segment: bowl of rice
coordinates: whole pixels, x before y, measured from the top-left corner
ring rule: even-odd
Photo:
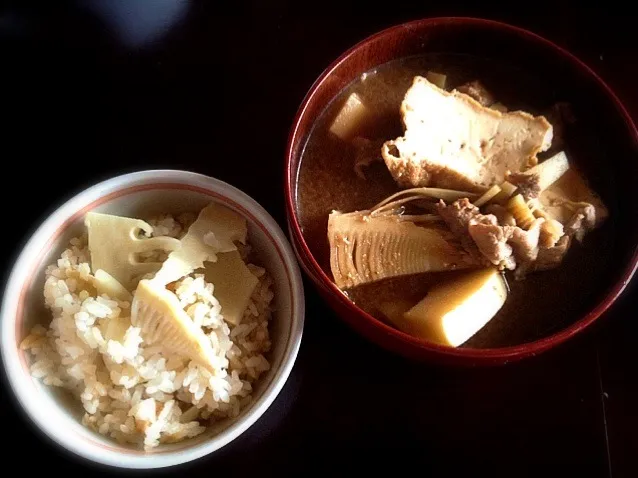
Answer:
[[[22,409],[45,435],[74,454],[97,463],[126,468],[158,468],[191,461],[223,447],[255,423],[275,399],[291,372],[301,341],[304,317],[303,285],[293,251],[275,220],[248,195],[219,180],[187,171],[157,170],[120,175],[84,190],[57,209],[33,234],[16,260],[3,296],[1,333],[2,357],[9,382]]]

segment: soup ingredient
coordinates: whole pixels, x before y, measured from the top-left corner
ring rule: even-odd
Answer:
[[[113,277],[127,289],[133,289],[142,275],[157,272],[163,264],[156,262],[140,262],[136,256],[142,253],[158,250],[172,251],[180,248],[180,242],[176,239],[169,237],[157,237],[149,238],[153,230],[151,226],[142,220],[99,213],[88,212],[84,221],[88,231],[88,238],[92,270],[95,271],[101,269]],[[147,238],[139,238],[142,233]]]
[[[538,244],[540,232],[540,226],[544,220],[537,218],[527,231],[515,226],[501,226],[497,224],[477,223],[471,222],[468,228],[469,233],[483,255],[493,264],[500,268],[513,270],[520,264],[535,260],[538,252]]]
[[[517,194],[508,201],[507,208],[515,219],[517,225],[524,229],[529,229],[535,221],[536,219],[532,212],[526,203],[521,194]]]
[[[477,207],[481,207],[491,200],[500,193],[503,191],[499,185],[494,185],[487,191],[478,199],[473,203]]]
[[[503,225],[499,224],[497,217],[491,214],[482,214],[480,210],[466,199],[462,199],[448,205],[441,201],[437,206],[437,210],[452,232],[460,241],[466,251],[479,263],[497,266],[501,269],[515,269],[518,263],[524,263],[535,260],[538,253],[538,244],[540,232],[540,227],[545,220],[533,218],[527,230],[517,226]]]
[[[449,205],[442,201],[437,204],[437,212],[444,221],[452,233],[460,242],[463,247],[476,262],[487,265],[475,242],[470,235],[468,230],[471,222],[475,224],[484,222],[488,224],[493,224],[495,219],[489,217],[483,216],[480,212],[479,208],[471,204],[468,199],[464,198],[453,202]]]
[[[505,113],[509,111],[509,109],[503,104],[499,102],[493,104],[491,104],[490,107],[491,108],[502,113]]]
[[[517,191],[517,187],[512,184],[508,180],[502,182],[499,186],[501,190],[490,202],[498,204],[503,204],[507,202],[512,195]]]
[[[537,163],[536,154],[549,148],[552,137],[552,126],[542,117],[536,117],[524,112],[501,113],[483,106],[468,96],[457,91],[448,92],[437,87],[422,77],[417,76],[405,96],[401,106],[401,113],[405,129],[404,136],[383,144],[382,155],[391,174],[400,186],[427,186],[480,191],[503,182],[509,172],[520,172]]]
[[[240,321],[245,310],[249,303],[251,295],[258,283],[257,277],[251,272],[242,259],[238,250],[217,254],[217,262],[205,262],[205,277],[207,282],[216,284],[214,292],[222,308],[224,320],[230,324],[237,325]]]
[[[568,159],[564,152],[559,152],[550,158],[542,162],[526,171],[519,173],[513,173],[508,176],[508,180],[516,187],[518,192],[522,195],[525,201],[529,201],[538,197],[540,193],[548,188],[567,172],[570,168]]]
[[[218,253],[236,250],[235,240],[245,244],[247,232],[246,222],[244,218],[230,209],[215,203],[211,204],[203,208],[195,222],[190,226],[187,233],[180,241],[181,247],[170,253],[167,259],[155,276],[154,280],[167,284],[187,275],[196,269],[204,267],[204,261],[216,261]]]
[[[449,241],[441,230],[432,228],[420,227],[409,221],[401,221],[399,215],[393,214],[374,215],[370,210],[344,214],[335,211],[329,216],[328,229],[328,236],[330,247],[330,260],[331,268],[336,285],[343,290],[365,283],[398,276],[426,272],[449,270],[470,267],[473,263],[462,250]]]
[[[520,193],[517,195],[522,196],[522,200],[526,203],[533,199],[537,198],[541,191],[540,182],[540,178],[538,174],[513,173],[508,176],[509,182],[516,188],[515,192]],[[510,198],[509,203],[512,198]]]
[[[352,93],[347,99],[343,106],[335,118],[329,130],[339,138],[346,141],[352,139],[370,115],[370,112],[357,93]]]
[[[446,89],[447,76],[444,74],[439,73],[432,71],[428,71],[426,74],[426,79],[438,87],[442,89]]]
[[[567,235],[563,235],[556,243],[554,246],[546,247],[542,247],[539,249],[536,261],[525,264],[518,270],[516,272],[520,278],[522,276],[528,272],[549,270],[558,267],[562,262],[571,244],[571,237]]]
[[[465,342],[479,330],[501,309],[507,297],[507,286],[501,273],[495,268],[471,271],[456,279],[434,286],[420,302],[403,314],[401,319],[395,319],[397,327],[409,334],[442,345],[457,347]]]
[[[326,239],[326,223],[332,210],[368,212],[370,217],[392,216],[395,221],[436,230],[468,256],[472,266],[458,271],[416,274],[389,278],[347,288],[346,295],[367,313],[398,326],[398,320],[437,284],[478,267],[491,267],[504,270],[507,278],[522,278],[527,273],[555,268],[561,264],[577,234],[593,221],[592,200],[572,194],[566,196],[556,187],[570,176],[580,157],[567,159],[564,153],[549,159],[543,159],[561,151],[560,139],[563,122],[570,150],[583,151],[583,161],[601,154],[588,138],[593,133],[584,121],[559,121],[549,108],[538,109],[555,102],[556,89],[507,66],[443,54],[402,60],[376,69],[348,86],[317,120],[305,145],[298,173],[297,210],[305,240],[322,268],[330,275],[334,251]],[[393,166],[382,157],[390,175],[375,165],[367,170],[362,168],[378,158],[385,148],[375,148],[375,142],[406,136],[418,146],[420,139],[430,147],[432,131],[448,131],[444,115],[449,110],[431,102],[406,102],[406,94],[419,74],[436,85],[432,72],[447,73],[446,86],[457,87],[456,94],[438,91],[435,86],[419,85],[433,95],[455,104],[463,93],[477,101],[464,100],[464,105],[473,117],[511,118],[508,107],[530,112],[547,111],[545,117],[551,124],[551,147],[516,170],[506,171],[480,187],[434,182],[440,170],[449,176],[448,165],[459,159],[458,154],[442,165],[421,168],[420,160],[401,153],[396,146],[390,145],[389,154],[428,172],[433,180],[425,186],[434,195],[421,194],[410,181],[397,182]],[[588,301],[599,276],[606,273],[604,264],[614,249],[606,234],[613,233],[613,228],[586,238],[584,246],[572,247],[573,259],[563,263],[559,270],[531,276],[524,282],[512,281],[507,306],[500,309],[497,323],[489,332],[471,339],[470,347],[511,345],[542,336],[543,332],[556,326],[555,310],[567,321]],[[345,100],[354,92],[358,93],[373,116],[350,145],[336,139],[328,129]],[[507,208],[509,200],[520,193],[527,218],[519,224]],[[446,189],[474,194],[465,196],[470,204],[479,205],[475,211],[466,210],[454,193],[446,198]],[[434,199],[436,195],[444,200],[443,206],[451,208],[446,222]],[[459,86],[468,76],[479,72],[481,81]],[[609,176],[600,172],[599,176],[585,177],[609,185]],[[366,182],[359,181],[351,171],[354,161],[358,176],[366,173]],[[419,126],[419,115],[423,115],[434,127]],[[513,80],[522,87],[516,97],[511,86]],[[538,117],[529,121],[535,129],[543,121]],[[482,113],[476,102],[493,110]],[[454,144],[460,146],[465,138],[453,138]],[[497,94],[502,89],[504,96],[493,96],[484,85]],[[547,294],[548,287],[562,294]],[[461,166],[466,165],[465,157],[459,157]],[[520,133],[527,138],[526,127]],[[459,113],[458,105],[450,109]],[[557,178],[556,184],[546,186]]]
[[[564,234],[564,228],[562,224],[558,221],[552,219],[548,219],[541,224],[539,242],[542,248],[553,248],[556,244]]]
[[[545,218],[546,222],[541,229],[541,243],[555,245],[564,233],[574,237],[581,241],[586,233],[601,225],[609,213],[600,199],[589,187],[581,175],[569,165],[568,159],[564,152],[560,152],[525,172],[510,175],[508,179],[516,186],[518,194],[509,200],[508,208],[520,226],[527,229],[535,218]]]
[[[474,80],[458,87],[457,90],[458,91],[469,96],[475,100],[483,106],[490,107],[494,105],[495,101],[494,97],[484,85],[478,80]]]
[[[477,261],[495,265],[502,269],[516,270],[516,277],[522,279],[528,271],[543,270],[559,265],[571,241],[559,242],[565,234],[581,240],[586,232],[598,226],[596,207],[587,202],[572,202],[559,194],[554,184],[560,185],[561,179],[571,172],[567,156],[562,152],[524,172],[510,175],[500,186],[494,186],[472,205],[466,198],[447,205],[441,202],[436,209],[450,229],[459,239],[465,250]],[[505,208],[495,203],[488,206],[485,215],[476,207],[504,197],[503,192],[509,194],[513,191],[517,193],[508,200]],[[581,185],[579,197],[599,201],[582,181],[569,181],[573,185]],[[554,194],[553,208],[546,208],[539,196],[550,197]],[[531,264],[540,258],[541,263],[538,268]],[[603,206],[602,216],[606,213]],[[578,196],[572,191],[572,196]]]
[[[543,191],[560,179],[570,168],[568,159],[565,153],[561,151],[550,158],[542,162],[528,170],[519,174],[522,176],[532,176],[536,175],[538,178],[538,186],[541,192]]]
[[[358,136],[353,138],[351,142],[355,149],[355,159],[354,170],[358,177],[364,180],[366,179],[363,169],[368,167],[375,162],[382,162],[383,159],[380,153],[380,149],[383,143],[383,140],[374,141]]]
[[[569,222],[565,225],[565,231],[568,235],[573,236],[580,242],[583,240],[586,233],[597,227],[597,221],[596,210],[593,205],[586,203],[582,203],[577,205],[578,206]]]
[[[550,218],[537,218],[532,216],[525,202],[520,203],[522,196],[518,195],[513,198],[520,210],[512,206],[509,211],[498,205],[490,205],[484,214],[467,200],[463,199],[449,205],[439,203],[437,210],[450,229],[459,239],[464,249],[479,263],[496,266],[500,269],[516,270],[515,277],[522,280],[528,272],[548,269],[558,266],[564,257],[571,241],[562,239],[567,232],[561,223]],[[515,212],[519,217],[517,221],[511,211]],[[526,227],[518,227],[522,223]],[[493,214],[488,212],[498,212]]]
[[[403,315],[414,306],[414,302],[404,299],[397,299],[395,300],[381,302],[378,307],[381,312],[388,321],[397,328],[401,329],[401,325],[404,320]]]
[[[150,346],[157,344],[169,352],[189,358],[207,368],[211,373],[215,373],[219,360],[212,347],[210,339],[206,336],[201,327],[197,326],[184,310],[177,296],[172,292],[166,289],[160,281],[144,279],[140,281],[137,287],[131,308],[131,322],[133,326],[138,327],[145,343]]]
[[[609,215],[608,210],[600,198],[589,186],[581,174],[572,167],[558,180],[540,194],[539,202],[546,213],[563,224],[568,234],[573,235],[580,241],[587,232],[600,226]]]
[[[462,191],[458,191],[446,189],[421,187],[423,188],[414,188],[403,190],[391,195],[373,207],[372,211],[377,212],[382,208],[385,210],[395,208],[404,204],[420,198],[429,199],[437,199],[451,202],[461,198],[476,197],[476,194]]]
[[[490,204],[485,207],[485,213],[494,215],[496,217],[498,224],[505,226],[516,226],[516,221],[511,213],[503,206],[499,204]]]

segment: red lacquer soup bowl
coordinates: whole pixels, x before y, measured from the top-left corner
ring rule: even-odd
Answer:
[[[300,106],[290,133],[285,166],[285,181],[289,230],[299,260],[320,293],[340,317],[359,333],[383,347],[412,358],[429,360],[441,363],[470,366],[507,363],[535,355],[554,347],[579,334],[596,322],[624,290],[636,269],[638,261],[638,213],[638,200],[633,192],[638,178],[638,133],[632,120],[614,93],[591,69],[567,51],[535,34],[516,27],[492,21],[467,18],[434,18],[420,20],[389,28],[364,40],[343,54],[323,72],[313,85]],[[536,78],[536,84],[559,100],[568,102],[577,111],[579,123],[585,126],[577,140],[567,145],[610,210],[610,220],[605,224],[606,256],[600,273],[587,284],[588,290],[576,307],[564,312],[559,308],[552,314],[544,314],[542,323],[555,323],[517,341],[498,345],[447,347],[414,338],[390,326],[359,308],[335,286],[326,260],[303,233],[298,207],[303,200],[298,182],[298,173],[308,139],[322,114],[342,90],[366,73],[394,60],[418,56],[453,54],[472,58],[474,63],[506,65],[513,74],[504,88],[527,95],[528,82],[518,82],[517,71],[526,78]],[[548,283],[548,293],[563,294],[562,290],[551,290],[552,284]],[[510,327],[517,326],[514,313]],[[573,282],[583,279],[574,273]],[[334,182],[343,179],[335,175]]]

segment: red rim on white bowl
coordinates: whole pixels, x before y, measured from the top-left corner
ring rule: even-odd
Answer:
[[[303,286],[300,271],[290,244],[275,220],[253,199],[233,186],[213,178],[191,172],[175,170],[149,170],[122,175],[99,183],[81,192],[59,207],[33,234],[16,260],[5,289],[1,314],[0,340],[5,371],[18,402],[29,417],[45,435],[72,453],[95,462],[116,467],[144,469],[165,467],[191,461],[209,454],[229,443],[250,427],[269,407],[280,392],[294,365],[302,337],[305,311]],[[125,447],[88,429],[58,403],[38,380],[30,376],[24,351],[19,350],[27,291],[37,275],[43,273],[43,258],[57,238],[88,211],[112,200],[142,191],[159,190],[182,190],[204,195],[235,210],[244,216],[274,248],[273,260],[283,272],[277,277],[273,277],[278,293],[286,292],[285,302],[288,310],[281,310],[278,320],[285,321],[284,336],[285,342],[277,356],[271,358],[272,372],[268,374],[269,380],[262,392],[220,433],[203,439],[186,440],[175,445],[161,446],[149,452]]]

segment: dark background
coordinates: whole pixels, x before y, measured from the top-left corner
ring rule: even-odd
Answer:
[[[225,180],[251,194],[284,226],[282,171],[285,142],[296,109],[315,78],[339,53],[378,29],[415,18],[443,15],[480,16],[509,22],[532,30],[573,51],[597,71],[616,91],[633,116],[638,119],[638,27],[635,19],[609,2],[595,9],[576,8],[564,2],[511,4],[480,2],[481,6],[452,6],[451,2],[310,2],[280,0],[217,5],[225,2],[89,0],[82,2],[0,2],[1,161],[4,182],[0,198],[6,219],[2,234],[5,262],[3,278],[29,232],[61,202],[88,184],[118,173],[157,167],[189,169]],[[406,362],[363,341],[339,321],[307,284],[307,322],[299,359],[281,395],[258,423],[225,449],[196,463],[157,473],[179,472],[203,476],[219,473],[300,474],[325,467],[335,474],[348,470],[412,468],[420,474],[524,476],[638,476],[638,388],[636,350],[636,283],[592,332],[540,357],[501,368],[477,370],[445,369]],[[36,467],[75,476],[125,472],[95,467],[70,456],[42,437],[22,415],[3,380],[0,392],[0,419],[5,427],[3,456],[28,455],[27,470]]]

